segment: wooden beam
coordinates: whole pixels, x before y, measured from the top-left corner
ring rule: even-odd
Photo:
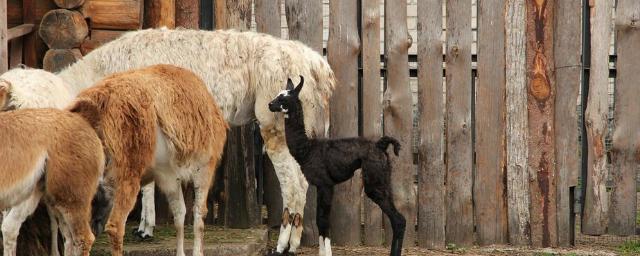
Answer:
[[[362,1],[362,29],[361,33],[362,39],[361,47],[362,65],[363,69],[362,82],[362,109],[361,107],[363,135],[365,138],[377,140],[383,134],[382,119],[382,98],[380,70],[380,3],[377,1]],[[374,202],[364,195],[364,244],[368,246],[381,246],[384,241],[384,235],[382,232],[382,211]]]
[[[9,29],[8,30],[7,35],[7,39],[10,40],[20,37],[21,37],[30,33],[33,32],[34,28],[34,24],[21,24],[23,25],[16,26]]]
[[[505,107],[504,103],[505,93],[505,81],[504,12],[505,0],[500,0],[478,1],[478,81],[476,86],[475,127],[476,137],[475,141],[476,169],[474,188],[474,211],[476,226],[477,243],[481,245],[500,244],[508,243],[507,220],[507,212],[505,192],[506,186],[504,182],[506,177],[505,169]]]
[[[23,52],[24,64],[30,67],[37,67],[38,59],[39,59],[37,51],[37,43],[38,37],[37,33],[31,33],[25,36],[23,47]],[[37,0],[23,0],[23,19],[25,24],[34,24],[33,32],[38,30],[38,23],[36,23],[36,8]]]
[[[142,28],[143,20],[143,10],[144,5],[143,0],[121,0],[117,1],[107,0],[87,0],[85,4],[80,9],[84,16],[90,19],[92,29],[118,29],[122,30],[131,29],[138,29]]]
[[[640,51],[636,48],[640,40],[640,2],[635,0],[617,0],[615,29],[617,33],[616,42],[618,57],[617,62],[617,78],[615,92],[616,105],[614,114],[615,120],[615,129],[613,133],[612,161],[613,165],[613,180],[614,184],[611,194],[611,203],[609,225],[609,233],[619,235],[634,235],[637,227],[636,217],[637,213],[637,190],[636,171],[639,163],[638,154],[640,146],[640,135],[638,131],[640,124],[640,106],[637,102],[637,97],[640,93],[640,87],[638,83],[640,76],[638,69],[640,65]]]
[[[23,63],[23,38],[16,38],[12,40],[11,39],[10,44],[9,64],[9,68],[14,68]]]
[[[581,52],[582,48],[581,41],[582,32],[581,27],[581,19],[582,15],[581,0],[565,0],[556,2],[557,17],[556,22],[557,35],[554,39],[555,69],[557,85],[556,106],[555,118],[557,179],[557,203],[558,243],[562,247],[572,246],[574,239],[572,235],[575,228],[571,220],[571,211],[574,202],[570,201],[570,187],[577,186],[577,182],[580,171],[580,145],[578,140],[580,127],[579,127],[576,102],[579,95],[579,89],[581,85]]]
[[[472,160],[473,156],[472,147],[471,101],[473,96],[471,81],[471,46],[472,42],[471,21],[471,1],[447,0],[447,13],[446,86],[447,86],[446,101],[447,116],[446,125],[447,149],[446,153],[447,173],[446,177],[447,191],[447,216],[457,216],[453,218],[446,218],[446,242],[461,245],[471,245],[473,241],[473,224],[472,189]]]
[[[441,39],[443,30],[442,23],[442,0],[418,1],[418,49],[418,106],[420,115],[419,124],[420,141],[419,148],[418,179],[418,245],[421,247],[441,249],[445,247],[445,176],[446,170],[444,162],[444,108],[445,110],[442,65],[442,56],[443,44]]]
[[[527,0],[526,32],[527,44],[526,50],[528,91],[527,100],[529,141],[528,142],[528,162],[531,203],[531,244],[536,247],[542,247],[557,246],[556,200],[555,143],[554,123],[555,111],[555,91],[556,85],[554,71],[554,51],[553,47],[555,8],[555,0]]]
[[[334,138],[358,136],[358,101],[353,99],[358,99],[358,57],[360,45],[357,28],[357,1],[331,1],[329,8],[330,19],[329,30],[329,40],[327,44],[328,60],[335,73],[337,85],[331,100],[331,118],[330,135]],[[335,186],[334,191],[333,204],[331,210],[331,239],[338,245],[359,245],[361,241],[360,226],[360,207],[361,201],[362,179],[360,174],[356,174],[350,180]]]
[[[318,53],[322,53],[322,1],[318,0],[285,0],[285,14],[289,30],[289,39],[301,41]],[[306,197],[306,202],[304,212],[304,231],[302,235],[302,244],[306,246],[316,245],[318,241],[318,231],[316,223],[316,186],[309,186]],[[317,113],[318,118],[314,130],[317,135],[322,137],[325,136],[324,121],[324,113]],[[334,199],[339,196],[334,194]]]
[[[180,27],[192,29],[198,29],[199,27],[200,2],[200,0],[178,0],[175,4],[175,23],[176,27]]]
[[[384,23],[385,53],[387,70],[386,89],[384,93],[384,133],[397,139],[403,147],[399,157],[392,156],[392,163],[391,185],[396,207],[406,219],[406,228],[403,244],[410,248],[415,244],[416,194],[413,186],[415,170],[413,163],[412,143],[413,111],[411,91],[409,81],[408,56],[408,50],[412,43],[407,26],[407,1],[384,1]],[[391,240],[391,227],[388,223],[388,218],[386,218],[385,229],[387,243]]]
[[[509,242],[514,245],[530,245],[530,218],[529,177],[527,168],[528,142],[527,129],[528,125],[527,112],[526,60],[525,51],[526,47],[525,32],[526,28],[525,23],[525,0],[506,0],[505,15],[505,46],[506,114],[507,183],[508,226],[509,230]]]
[[[144,2],[145,11],[144,14],[143,28],[157,28],[165,26],[169,28],[174,28],[176,21],[176,5],[175,0],[148,0]]]
[[[6,72],[8,69],[8,38],[7,23],[5,22],[7,18],[7,1],[0,1],[0,22],[0,37],[0,74]]]

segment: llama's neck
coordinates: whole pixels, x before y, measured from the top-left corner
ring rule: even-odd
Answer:
[[[91,86],[98,81],[103,78],[94,71],[94,63],[88,60],[84,59],[77,60],[77,62],[61,71],[57,75],[64,80],[67,84],[69,88],[71,93],[75,96],[81,91]]]
[[[305,127],[303,109],[299,98],[294,105],[289,108],[287,113],[285,113],[285,136],[287,145],[292,156],[301,164],[307,160],[310,147],[310,139],[307,137]]]

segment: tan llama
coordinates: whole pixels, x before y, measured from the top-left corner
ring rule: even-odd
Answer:
[[[144,68],[115,74],[107,77],[93,86],[79,93],[71,108],[80,113],[85,113],[84,109],[98,108],[98,133],[103,140],[108,160],[105,173],[105,186],[111,188],[113,204],[105,229],[112,242],[112,255],[122,255],[126,218],[134,206],[141,185],[154,181],[167,197],[173,214],[177,233],[177,255],[184,255],[184,219],[186,211],[181,188],[182,183],[193,182],[195,190],[194,217],[194,255],[203,255],[202,244],[205,217],[207,212],[206,199],[219,161],[223,151],[228,127],[220,110],[201,79],[188,70],[168,65],[157,65]]]

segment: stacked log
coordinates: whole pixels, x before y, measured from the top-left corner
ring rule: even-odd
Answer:
[[[55,9],[50,11],[45,14],[40,24],[39,34],[42,39],[49,48],[44,57],[43,62],[43,68],[48,71],[57,72],[72,64],[82,56],[79,47],[87,36],[89,31],[87,23],[82,13],[74,9],[80,7],[84,2],[84,0],[55,0],[56,5],[62,9]]]

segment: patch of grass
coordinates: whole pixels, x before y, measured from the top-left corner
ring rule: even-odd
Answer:
[[[640,255],[640,241],[627,241],[618,247],[617,250],[621,255]]]
[[[571,252],[573,253],[563,254],[563,256],[578,256],[578,254]]]
[[[640,225],[640,211],[637,212],[636,220],[636,224],[639,225]]]
[[[466,252],[466,248],[457,246],[457,245],[453,243],[450,243],[446,245],[446,249],[450,252],[456,254],[464,254]]]

